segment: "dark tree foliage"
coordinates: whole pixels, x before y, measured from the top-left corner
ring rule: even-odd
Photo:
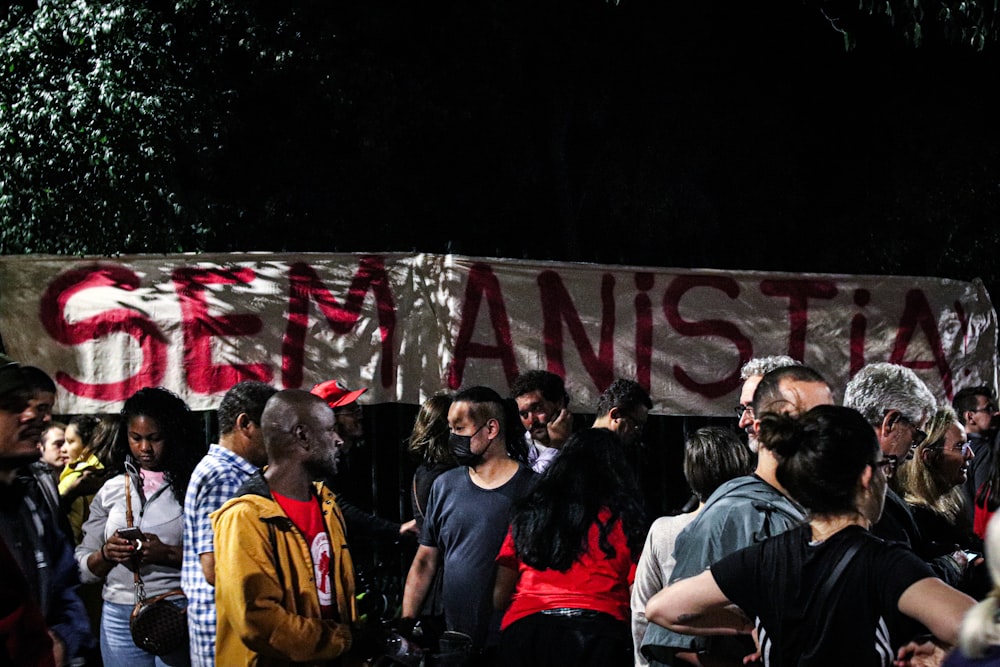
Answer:
[[[184,0],[140,2],[73,0],[41,3],[35,12],[13,7],[0,38],[0,219],[0,253],[48,252],[114,254],[123,252],[202,250],[215,238],[239,233],[245,220],[264,210],[281,207],[249,182],[239,182],[240,170],[258,167],[267,158],[268,172],[281,177],[283,162],[295,158],[289,135],[309,133],[298,110],[339,97],[329,73],[334,31],[326,4]]]
[[[96,253],[269,250],[457,252],[474,255],[664,266],[943,276],[1000,283],[997,265],[1000,147],[994,97],[987,92],[996,68],[996,8],[994,3],[898,0],[668,3],[661,0],[437,1],[366,0],[362,2],[191,0],[62,0],[13,5],[0,37],[0,253]]]
[[[859,36],[868,32],[872,19],[892,27],[914,46],[920,46],[926,40],[967,45],[977,50],[996,43],[1000,34],[1000,5],[992,0],[807,0],[808,4],[818,7],[830,22],[831,26],[843,35],[846,48],[851,49],[858,44]]]

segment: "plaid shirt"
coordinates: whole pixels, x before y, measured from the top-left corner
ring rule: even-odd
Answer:
[[[212,444],[207,455],[199,462],[193,472],[186,492],[184,508],[183,557],[181,584],[188,599],[188,620],[192,665],[214,665],[216,626],[215,595],[214,587],[205,580],[200,561],[200,554],[213,552],[213,533],[209,515],[234,496],[243,483],[257,471],[256,467],[226,448]]]

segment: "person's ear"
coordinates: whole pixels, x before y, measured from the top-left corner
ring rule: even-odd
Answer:
[[[491,439],[495,438],[499,435],[500,431],[500,422],[495,418],[491,418],[487,420],[487,434]]]
[[[609,410],[608,415],[609,419],[612,421],[618,420],[622,418],[621,412],[618,407],[613,407]]]
[[[927,448],[921,448],[919,455],[921,459],[924,463],[928,465],[932,463],[935,457],[935,450]]]
[[[894,427],[899,421],[901,417],[901,413],[897,410],[889,410],[884,417],[880,429],[881,437],[885,438],[891,433]]]
[[[860,477],[859,482],[863,490],[867,490],[870,489],[874,473],[874,465],[870,464],[863,469]]]
[[[239,429],[244,431],[248,429],[252,424],[250,417],[245,413],[241,413],[237,418],[236,422]]]

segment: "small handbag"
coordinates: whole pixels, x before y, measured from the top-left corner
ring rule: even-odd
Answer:
[[[164,656],[188,644],[187,610],[174,604],[169,598],[184,597],[182,589],[173,589],[147,600],[142,580],[137,569],[133,571],[135,587],[135,605],[130,617],[130,632],[136,646],[157,656]],[[133,527],[133,520],[129,482],[130,475],[127,471],[125,475],[126,517],[128,527]]]

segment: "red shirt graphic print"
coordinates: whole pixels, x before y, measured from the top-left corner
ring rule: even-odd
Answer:
[[[313,497],[306,501],[300,501],[272,492],[273,497],[295,526],[303,535],[309,548],[321,611],[324,618],[336,618],[336,612],[333,598],[332,583],[330,579],[331,550],[329,537],[326,530],[318,497]]]

